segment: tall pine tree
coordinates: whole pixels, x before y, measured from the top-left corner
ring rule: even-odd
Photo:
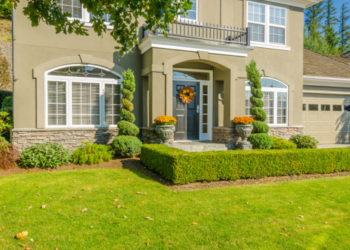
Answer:
[[[305,25],[308,38],[308,39],[319,42],[321,38],[321,33],[320,29],[322,28],[322,23],[324,18],[323,3],[324,2],[321,2],[317,4],[310,7],[305,10]]]
[[[340,26],[340,49],[341,53],[345,53],[349,51],[350,47],[349,41],[350,37],[350,26],[346,24],[350,17],[350,15],[348,14],[350,11],[346,3],[343,3],[341,7]]]
[[[326,0],[324,1],[324,5],[323,7],[325,11],[325,24],[324,28],[325,38],[327,42],[328,48],[328,54],[338,55],[340,52],[338,49],[338,47],[340,40],[338,32],[335,30],[334,25],[338,24],[338,19],[336,16],[337,12],[335,7],[334,6],[334,0]]]

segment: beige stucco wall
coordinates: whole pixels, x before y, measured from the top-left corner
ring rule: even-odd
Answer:
[[[72,61],[89,63],[98,62],[103,66],[111,68],[120,74],[125,70],[130,68],[135,71],[137,89],[134,95],[134,100],[136,124],[140,126],[150,126],[154,118],[160,115],[172,115],[172,69],[174,65],[186,67],[192,67],[214,69],[214,92],[218,101],[221,97],[217,95],[224,90],[224,99],[214,103],[214,125],[223,126],[231,126],[231,121],[234,116],[244,115],[244,97],[245,65],[252,59],[256,60],[260,69],[264,70],[267,76],[279,79],[289,85],[289,126],[302,124],[301,112],[294,112],[295,107],[299,107],[302,101],[303,69],[303,9],[285,6],[287,10],[287,46],[291,47],[290,51],[256,48],[250,52],[248,58],[214,54],[204,54],[206,58],[201,58],[197,52],[190,52],[156,48],[151,49],[141,56],[139,48],[134,48],[134,53],[130,53],[121,58],[115,48],[116,42],[106,33],[102,39],[92,32],[86,37],[74,35],[55,34],[55,29],[42,23],[39,27],[31,27],[30,22],[22,13],[22,6],[27,2],[22,2],[14,12],[14,103],[15,111],[14,124],[15,128],[44,128],[44,107],[43,72],[51,65]],[[246,0],[199,0],[199,21],[203,22],[242,28],[246,28]],[[90,32],[92,28],[86,27]]]
[[[80,55],[85,55],[86,60],[83,63],[96,63],[101,66],[107,67],[115,71],[120,74],[125,70],[129,68],[135,72],[137,90],[134,94],[134,101],[136,121],[137,125],[142,126],[142,83],[141,74],[142,64],[140,52],[137,48],[134,48],[134,53],[130,53],[121,58],[118,51],[113,48],[117,45],[109,34],[105,34],[103,38],[96,35],[90,27],[86,27],[89,32],[90,36],[78,36],[74,34],[65,35],[55,33],[55,28],[42,23],[37,27],[32,27],[27,17],[23,15],[23,5],[28,3],[23,0],[14,12],[14,110],[14,128],[44,128],[45,124],[44,108],[45,104],[44,99],[44,91],[42,87],[44,78],[42,70],[49,65],[72,63],[82,63]],[[33,72],[35,68],[40,68],[38,72]],[[33,74],[35,74],[39,79],[35,79]]]

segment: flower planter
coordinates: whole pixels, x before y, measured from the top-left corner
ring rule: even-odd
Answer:
[[[174,137],[175,127],[174,125],[156,125],[156,127],[155,129],[157,133],[162,140],[164,144],[169,144],[169,140]]]
[[[244,150],[252,150],[252,145],[247,139],[251,134],[253,129],[253,125],[249,124],[245,125],[239,124],[240,125],[236,125],[236,130],[239,135],[242,139],[242,141],[238,143],[238,145],[239,149]]]

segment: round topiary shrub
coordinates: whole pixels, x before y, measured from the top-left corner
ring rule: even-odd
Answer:
[[[122,120],[118,122],[119,135],[136,136],[139,134],[139,128],[135,125],[132,123]]]
[[[271,149],[273,143],[273,139],[267,134],[252,134],[249,138],[249,140],[252,144],[254,149]]]
[[[252,123],[253,127],[253,133],[257,134],[258,133],[268,133],[269,131],[269,127],[266,123],[258,121],[255,121]]]
[[[123,157],[134,157],[141,153],[141,149],[142,143],[137,137],[120,135],[122,136],[118,136],[113,140],[112,147],[115,151],[117,155],[119,155]]]
[[[56,168],[63,165],[70,163],[71,159],[71,152],[62,145],[54,143],[46,142],[48,143],[42,143],[34,144],[29,147],[25,148],[21,153],[20,157],[20,165],[25,167],[44,168]]]
[[[286,140],[282,138],[278,138],[273,136],[271,136],[273,140],[273,143],[271,149],[297,149],[297,145],[295,143],[287,141]]]

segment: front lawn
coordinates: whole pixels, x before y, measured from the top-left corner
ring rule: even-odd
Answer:
[[[350,249],[350,192],[350,177],[339,177],[279,183],[231,187],[204,190],[175,192],[143,175],[129,170],[109,169],[73,171],[29,174],[0,177],[0,249],[43,249],[144,249],[301,249]],[[13,237],[21,231],[29,231],[28,237],[23,240],[17,240]]]

